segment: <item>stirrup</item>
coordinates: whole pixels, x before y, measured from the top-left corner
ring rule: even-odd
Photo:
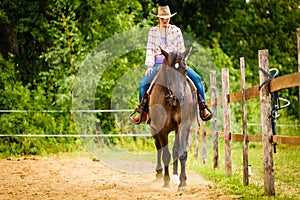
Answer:
[[[136,111],[138,110],[136,109],[130,114],[129,119],[129,121],[132,122],[132,123],[137,125],[141,123],[144,115],[146,113],[144,111],[140,112]],[[140,116],[139,122],[138,120],[136,123],[136,121],[132,119],[132,116],[136,113],[138,112]]]
[[[136,124],[136,125],[141,123],[145,121],[145,122],[147,121],[148,105],[147,106],[148,102],[148,96],[149,96],[147,92],[143,94],[143,96],[139,106],[129,115],[129,121],[130,121],[135,124]],[[140,116],[140,119],[137,121],[132,119],[134,114],[136,114],[134,113],[138,112]],[[143,119],[145,112],[146,114],[146,118],[144,121]]]
[[[208,121],[212,118],[212,114],[211,111],[206,104],[204,104],[204,108],[202,109],[200,109],[200,116],[203,121]],[[204,113],[205,108],[209,113],[209,116],[205,117],[203,111]]]

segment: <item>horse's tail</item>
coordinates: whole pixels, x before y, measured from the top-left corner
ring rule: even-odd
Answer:
[[[187,76],[187,80],[191,88],[192,95],[193,101],[194,102],[193,105],[193,110],[195,113],[198,125],[199,127],[200,125],[200,121],[199,117],[200,115],[198,105],[199,107],[198,102],[198,95],[197,97],[198,92],[196,87],[192,80],[188,77]]]
[[[193,94],[193,98],[195,103],[193,105],[195,112],[198,125],[199,127],[200,125],[200,118],[199,120],[200,116],[200,112],[199,114],[200,110],[199,112],[199,106],[197,102],[198,102],[197,91],[194,91]]]

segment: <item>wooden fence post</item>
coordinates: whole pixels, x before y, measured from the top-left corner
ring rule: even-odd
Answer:
[[[222,94],[223,100],[224,120],[224,132],[225,152],[225,162],[226,174],[230,176],[232,175],[232,167],[231,148],[231,142],[230,121],[230,115],[229,96],[229,69],[225,68],[223,68],[222,71]]]
[[[201,153],[202,163],[205,164],[206,164],[207,153],[206,148],[206,122],[201,120],[200,123],[200,128],[201,144]]]
[[[216,88],[217,84],[216,83],[216,72],[215,70],[210,72],[210,83],[211,101],[211,105],[212,117],[211,121],[212,125],[212,132],[213,150],[213,161],[214,169],[218,168],[218,134],[217,115],[217,93]]]
[[[243,181],[244,185],[248,185],[249,183],[248,158],[248,140],[247,123],[247,119],[246,100],[246,96],[245,92],[246,88],[245,83],[245,64],[244,57],[241,57],[240,60],[241,77],[242,81],[241,86],[242,84],[242,112],[243,130]]]
[[[269,117],[271,113],[270,106],[270,90],[269,85],[266,85],[260,89],[260,95],[261,115],[262,133],[263,153],[264,171],[264,185],[265,191],[269,196],[274,195],[275,195],[274,182],[274,167],[273,163],[272,142],[272,128],[271,121]],[[259,55],[259,67],[260,67],[267,72],[269,72],[269,66],[268,68],[269,63],[268,56],[268,50],[260,50],[258,51]],[[259,70],[260,81],[260,85],[265,82],[268,78],[264,73]]]

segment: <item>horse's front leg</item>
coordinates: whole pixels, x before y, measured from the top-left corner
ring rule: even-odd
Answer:
[[[180,159],[181,169],[180,178],[179,176],[180,183],[178,187],[178,191],[185,191],[186,189],[186,182],[187,178],[186,171],[186,165],[187,155],[187,151],[183,151],[185,152],[183,153],[182,154],[179,159]]]
[[[178,154],[179,152],[179,158],[181,166],[180,181],[180,183],[178,187],[178,191],[185,191],[186,189],[186,182],[187,178],[186,171],[186,163],[188,155],[187,150],[186,150],[189,133],[190,127],[189,125],[186,125],[181,127],[178,134],[179,134],[179,149]]]
[[[157,159],[156,174],[156,179],[161,179],[163,177],[162,172],[163,170],[161,162],[162,154],[162,150],[158,135],[156,134],[154,134],[153,137],[155,141],[155,144],[157,152]]]
[[[173,173],[172,180],[173,184],[178,185],[179,185],[180,182],[178,174],[178,159],[179,143],[179,135],[177,130],[175,134],[175,139],[172,151],[173,161]]]
[[[171,159],[171,155],[169,151],[168,142],[168,135],[166,134],[164,135],[162,135],[160,139],[161,139],[162,151],[163,149],[162,155],[162,159],[164,163],[164,186],[162,187],[169,187],[170,178],[169,173],[169,164]]]

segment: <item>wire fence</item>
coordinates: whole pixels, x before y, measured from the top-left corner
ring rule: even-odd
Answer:
[[[124,134],[37,134],[31,133],[33,134],[0,134],[0,137],[34,137],[38,138],[45,137],[59,137],[63,138],[78,137],[86,138],[97,137],[152,137],[150,133],[149,134],[145,133],[136,134],[132,133]],[[110,110],[8,110],[2,109],[4,110],[0,110],[0,113],[118,113],[131,112],[134,110],[130,109],[126,109]]]
[[[0,110],[0,113],[24,113],[29,112],[52,113],[71,113],[69,112],[78,113],[110,113],[127,112],[132,112],[132,110],[128,109],[122,109],[118,110]]]
[[[0,134],[0,137],[63,137],[67,138],[74,137],[80,137],[84,138],[95,137],[151,137],[151,134],[144,133],[138,134],[130,133],[128,134]],[[72,113],[117,113],[132,112],[132,109],[119,109],[117,110],[0,110],[0,113]],[[277,126],[282,127],[300,127],[300,124],[277,124]],[[261,124],[251,123],[246,124],[249,126],[254,126],[261,127]]]

